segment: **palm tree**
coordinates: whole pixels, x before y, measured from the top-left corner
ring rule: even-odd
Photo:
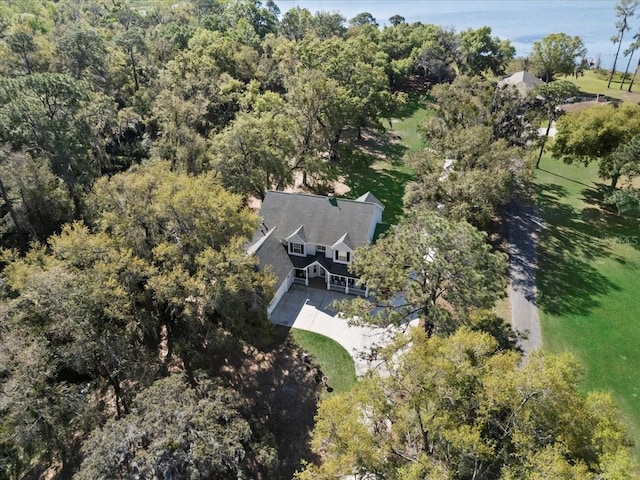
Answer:
[[[617,34],[610,39],[618,46],[613,65],[608,82],[607,88],[609,88],[614,74],[616,65],[623,39],[625,31],[629,30],[628,19],[634,15],[635,10],[638,6],[639,0],[620,0],[616,7],[616,16],[620,19],[616,22]]]
[[[629,56],[626,68],[624,73],[620,87],[620,91],[623,88],[626,78],[631,62],[633,56],[635,52],[640,46],[640,31],[635,34],[633,38],[634,40],[624,52],[623,51],[624,56]]]
[[[546,116],[547,122],[547,128],[545,134],[540,136],[540,148],[535,168],[539,168],[540,161],[553,123],[561,113],[558,107],[568,98],[575,96],[578,92],[577,86],[571,82],[564,80],[559,80],[541,84],[534,89],[531,95],[538,101]]]
[[[634,83],[635,79],[639,69],[640,69],[640,58],[639,60],[635,70],[632,78],[628,88],[628,92],[631,92],[632,87]]]

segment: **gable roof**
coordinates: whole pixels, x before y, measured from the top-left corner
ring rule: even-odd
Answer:
[[[305,238],[308,243],[329,246],[333,245],[347,233],[351,245],[355,248],[369,243],[369,235],[371,224],[376,215],[382,208],[379,204],[368,201],[350,200],[332,197],[275,191],[268,191],[263,201],[260,213],[266,228],[278,227],[277,236],[281,238],[287,238],[303,225]]]
[[[519,92],[522,96],[526,96],[528,92],[532,90],[535,86],[544,83],[543,81],[530,73],[525,71],[521,71],[515,73],[509,77],[505,78],[498,82],[498,87],[504,87],[508,85],[512,85],[516,87]]]
[[[304,225],[300,225],[299,228],[298,228],[285,238],[290,238],[296,236],[302,240],[302,241],[307,242],[306,236],[304,230]]]
[[[350,234],[346,233],[341,237],[333,244],[332,245],[332,249],[336,245],[341,243],[345,245],[351,249],[352,250],[354,250],[354,246],[350,240],[349,235]]]
[[[364,194],[356,199],[355,201],[362,202],[366,202],[373,203],[379,205],[384,211],[384,206],[381,201],[376,198],[370,191],[369,191]]]
[[[293,266],[290,258],[282,244],[274,233],[276,226],[265,234],[259,237],[255,243],[248,248],[248,253],[253,253],[257,255],[259,268],[263,269],[268,265],[270,265],[271,270],[277,280],[275,285],[280,285],[288,275]]]

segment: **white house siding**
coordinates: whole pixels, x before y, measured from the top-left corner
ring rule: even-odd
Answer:
[[[348,264],[353,260],[353,250],[343,242],[339,242],[339,243],[333,245],[332,252],[333,257],[333,261],[337,263]],[[342,252],[349,252],[349,256],[350,260],[349,262],[345,262],[340,260],[336,260],[335,255],[336,250],[337,251]]]
[[[307,245],[305,241],[297,235],[293,235],[287,239],[287,248],[290,255],[302,256],[306,256],[309,254],[308,251],[309,245]],[[291,248],[291,244],[298,244],[303,246],[305,254],[299,254],[292,252]]]
[[[378,223],[382,223],[382,209],[380,208],[376,208],[373,216],[371,222],[369,229],[369,242],[372,242],[375,232],[376,227]]]
[[[268,316],[270,316],[273,311],[281,299],[291,286],[293,282],[293,270],[291,270],[287,276],[282,282],[279,286],[274,295],[274,296],[267,309]]]

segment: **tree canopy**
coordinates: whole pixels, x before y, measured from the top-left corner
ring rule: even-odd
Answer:
[[[557,123],[557,135],[551,149],[553,155],[567,163],[577,162],[586,164],[597,160],[599,176],[604,179],[611,181],[611,189],[615,188],[620,177],[628,169],[637,166],[638,158],[633,156],[614,154],[616,150],[631,140],[640,133],[640,106],[625,103],[619,106],[609,105],[590,108],[561,117]]]
[[[427,334],[449,333],[467,320],[471,310],[490,308],[504,291],[504,274],[506,267],[506,258],[502,253],[491,252],[485,235],[464,221],[451,221],[427,210],[417,209],[399,223],[391,232],[371,246],[358,249],[351,268],[366,286],[375,292],[376,303],[355,300],[343,303],[344,310],[350,315],[356,315],[364,320],[380,324],[400,323],[419,317]]]
[[[459,480],[472,479],[573,478],[577,479],[628,478],[633,470],[625,430],[608,395],[600,393],[580,394],[578,386],[583,375],[574,358],[567,355],[557,356],[533,354],[524,366],[516,352],[499,352],[495,341],[488,335],[463,328],[448,338],[430,337],[415,329],[381,354],[386,374],[373,373],[357,384],[351,392],[328,398],[321,402],[312,441],[313,449],[325,459],[320,466],[310,465],[296,479],[329,479],[349,475],[395,479],[449,478]]]
[[[552,33],[541,40],[534,42],[530,62],[537,76],[547,82],[553,81],[557,74],[569,75],[573,75],[578,64],[576,59],[584,57],[586,51],[582,39],[577,36],[570,36],[564,33]]]
[[[358,179],[351,163],[369,142],[427,98],[435,114],[421,129],[427,149],[411,152],[416,175],[405,194],[406,217],[372,248],[357,253],[354,269],[377,295],[380,308],[374,313],[357,302],[344,310],[381,324],[419,317],[428,335],[445,337],[462,325],[496,334],[500,351],[514,348],[515,336],[490,309],[504,289],[505,258],[479,229],[488,230],[531,173],[528,157],[537,105],[509,89],[495,89],[494,77],[503,74],[516,52],[508,40],[496,37],[488,26],[461,31],[391,16],[388,26],[365,11],[348,20],[341,13],[294,8],[282,13],[272,0],[210,0],[143,2],[91,0],[17,0],[0,4],[0,478],[56,477],[277,478],[283,464],[288,473],[300,467],[300,458],[282,460],[275,454],[295,443],[277,428],[286,406],[270,404],[292,370],[293,357],[277,358],[288,366],[275,373],[277,363],[261,351],[275,333],[266,315],[274,280],[245,249],[259,218],[249,207],[270,188],[284,189],[302,182],[304,189],[321,193],[338,173]],[[628,138],[607,157],[629,175],[635,172],[636,137]],[[295,383],[308,402],[305,435],[309,431],[316,400],[315,384]],[[525,452],[532,466],[569,455],[536,447]],[[557,41],[566,56],[580,53],[580,42],[564,36]],[[273,384],[269,395],[251,390],[262,383]],[[567,70],[560,59],[553,63],[551,76]],[[442,464],[440,444],[428,442]],[[583,473],[581,456],[570,466]],[[551,40],[540,48],[556,51]],[[289,342],[280,350],[295,351]]]
[[[84,446],[86,456],[79,471],[74,477],[79,479],[112,478],[116,477],[205,478],[235,479],[246,472],[247,452],[251,431],[250,425],[237,410],[239,399],[234,391],[217,386],[206,380],[194,388],[183,378],[178,375],[173,375],[157,381],[134,398],[132,402],[132,412],[123,420],[109,420],[102,428],[95,430]]]
[[[78,223],[65,226],[60,234],[50,238],[47,246],[35,245],[24,258],[16,252],[5,252],[3,273],[5,289],[2,353],[4,360],[1,387],[3,419],[2,430],[21,434],[0,438],[0,444],[7,442],[23,456],[46,450],[47,458],[65,463],[72,459],[79,439],[102,421],[105,409],[97,407],[95,396],[102,401],[100,392],[110,391],[118,416],[129,413],[132,396],[177,361],[191,379],[196,368],[206,368],[243,341],[260,344],[268,333],[265,308],[270,298],[269,279],[255,269],[255,260],[244,252],[243,243],[256,224],[256,218],[243,207],[241,198],[224,191],[214,173],[195,177],[171,172],[165,162],[101,180],[94,187],[94,229]]]

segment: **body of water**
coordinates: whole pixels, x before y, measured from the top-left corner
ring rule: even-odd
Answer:
[[[314,11],[338,11],[348,19],[362,12],[369,12],[375,17],[380,25],[388,24],[388,19],[395,14],[403,16],[407,22],[430,23],[453,28],[457,31],[489,25],[496,36],[510,39],[517,52],[517,56],[526,56],[530,54],[534,42],[551,33],[561,32],[581,37],[588,51],[587,57],[594,60],[600,57],[602,66],[611,68],[616,48],[610,39],[616,32],[615,0],[455,0],[441,1],[437,0],[387,1],[363,0],[342,1],[330,0],[275,0],[282,12],[297,6]],[[629,44],[634,33],[640,31],[640,19],[635,18],[630,21],[631,30],[626,32],[621,53]],[[619,59],[618,68],[624,68],[624,60]]]

